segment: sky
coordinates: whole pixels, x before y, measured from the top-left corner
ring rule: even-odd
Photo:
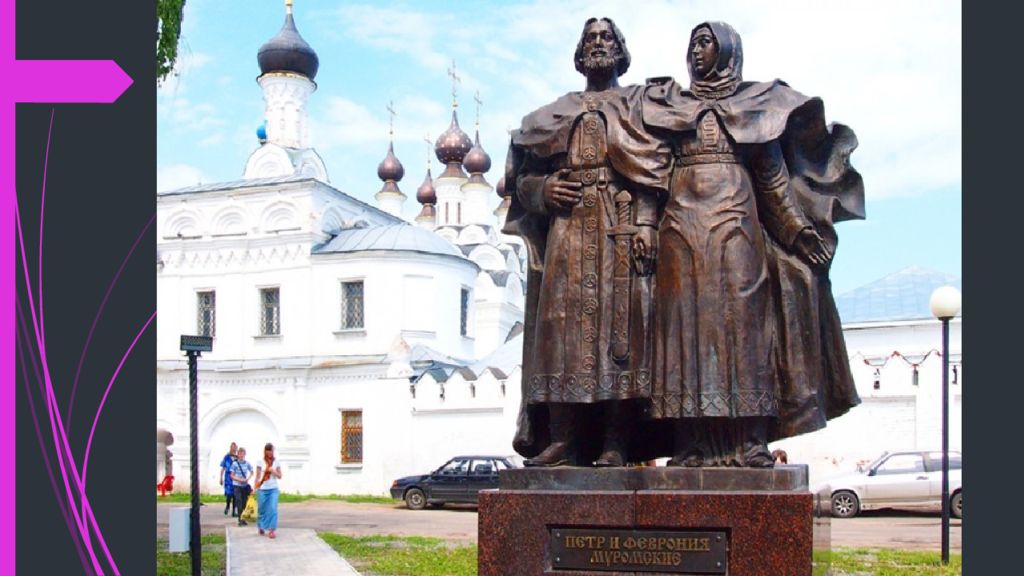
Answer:
[[[653,76],[673,76],[686,82],[685,51],[691,28],[709,19],[729,22],[743,38],[745,80],[764,81],[779,78],[806,95],[823,98],[827,122],[839,122],[853,128],[860,144],[850,160],[865,182],[867,219],[838,225],[840,242],[831,273],[834,293],[841,294],[912,265],[960,276],[962,263],[961,140],[962,17],[959,2],[943,0],[781,1],[733,0],[624,0],[347,2],[338,0],[294,0],[294,16],[299,32],[320,56],[317,89],[308,102],[312,144],[324,160],[331,185],[370,204],[382,184],[375,173],[388,148],[390,116],[386,106],[393,101],[394,150],[407,173],[399,185],[409,198],[402,215],[410,220],[420,211],[414,192],[423,180],[429,156],[435,177],[440,172],[432,145],[451,120],[453,82],[448,73],[453,63],[459,80],[455,86],[459,124],[471,137],[479,121],[480,140],[493,162],[486,178],[493,186],[502,175],[509,128],[516,128],[524,115],[567,92],[581,90],[585,79],[574,70],[572,56],[584,22],[589,17],[612,17],[625,36],[633,63],[620,82],[633,85]],[[259,146],[255,132],[264,116],[256,55],[260,46],[278,32],[285,17],[284,0],[187,0],[177,70],[158,88],[158,190],[240,179],[248,156]]]

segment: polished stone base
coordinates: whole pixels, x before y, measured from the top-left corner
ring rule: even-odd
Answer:
[[[625,468],[616,469],[572,468],[503,470],[499,489],[480,492],[478,573],[482,576],[589,576],[671,574],[725,574],[729,576],[820,576],[828,573],[828,518],[820,498],[807,490],[807,467],[790,465],[766,470],[741,469]],[[676,548],[682,540],[671,538],[675,534],[725,539],[725,551]],[[564,559],[553,556],[568,545],[575,548],[576,562],[568,568]],[[700,561],[702,556],[712,563],[698,572],[686,567]],[[566,540],[565,533],[594,535],[590,540]],[[627,571],[625,559],[634,562]]]

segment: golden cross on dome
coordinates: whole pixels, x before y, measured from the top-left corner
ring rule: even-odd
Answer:
[[[389,102],[386,108],[389,114],[390,119],[389,120],[389,136],[393,137],[394,129],[393,131],[394,117],[397,115],[394,109],[393,105],[393,101],[389,101]]]
[[[457,108],[457,83],[461,81],[461,78],[457,75],[456,70],[456,66],[453,58],[451,67],[448,70],[448,74],[452,79],[452,91],[453,103],[452,105],[453,109]]]
[[[291,14],[293,9],[293,0],[285,0],[286,12],[287,14]]]
[[[480,119],[480,108],[483,104],[482,99],[481,101],[479,90],[477,90],[474,96],[474,100],[476,103],[476,128],[479,129]]]

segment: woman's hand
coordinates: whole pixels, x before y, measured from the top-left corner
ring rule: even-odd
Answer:
[[[833,254],[819,234],[813,228],[804,228],[797,236],[794,242],[794,248],[798,255],[812,264],[820,266],[827,266],[832,260]]]

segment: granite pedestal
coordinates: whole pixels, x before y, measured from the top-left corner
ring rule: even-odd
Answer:
[[[479,576],[612,576],[666,574],[722,574],[730,576],[821,576],[828,574],[829,530],[827,502],[809,492],[807,466],[789,465],[766,470],[713,468],[699,469],[656,467],[630,468],[530,468],[501,471],[499,489],[483,491],[479,495],[478,572]]]

